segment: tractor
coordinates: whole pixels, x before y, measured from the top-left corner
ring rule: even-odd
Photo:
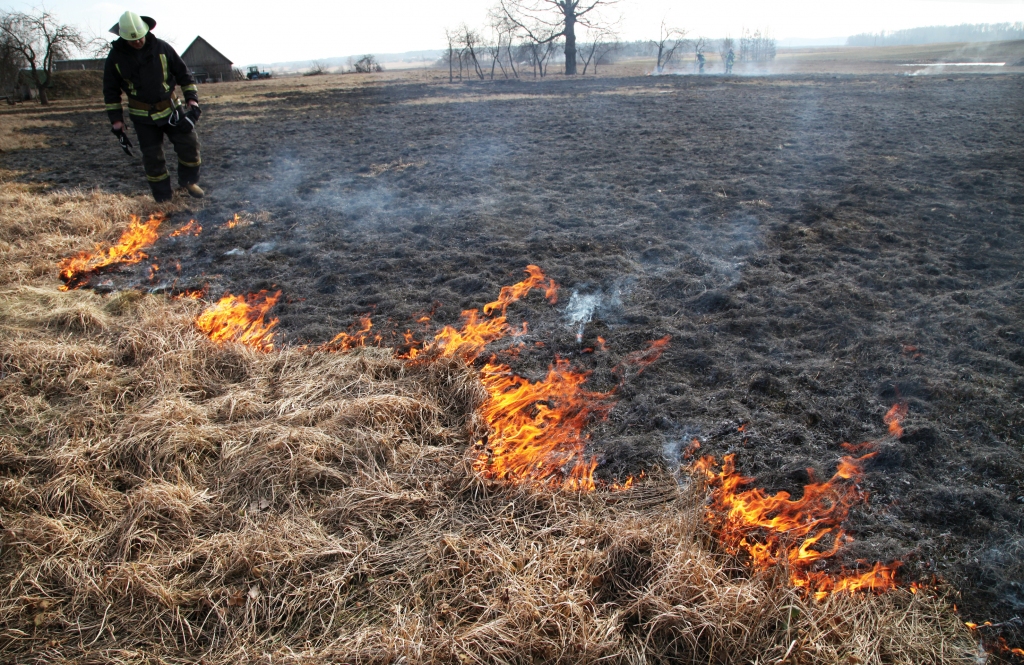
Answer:
[[[246,78],[249,80],[268,79],[272,76],[271,72],[263,71],[261,72],[257,66],[249,66]]]

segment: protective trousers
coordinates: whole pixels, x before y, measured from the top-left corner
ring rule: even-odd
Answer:
[[[190,125],[187,129],[166,125],[160,126],[152,124],[134,123],[142,153],[144,169],[152,190],[154,198],[158,202],[170,200],[173,194],[164,154],[163,139],[165,134],[172,144],[178,160],[178,184],[182,186],[198,182],[201,162],[200,151],[200,144],[197,132]]]

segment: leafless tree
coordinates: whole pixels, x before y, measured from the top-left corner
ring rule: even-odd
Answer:
[[[658,40],[651,42],[651,46],[657,50],[657,56],[656,73],[663,73],[674,59],[681,48],[685,46],[686,42],[685,36],[687,31],[677,28],[668,27],[667,22],[663,20],[660,27]]]
[[[589,66],[593,63],[594,74],[597,75],[598,63],[618,48],[618,35],[609,27],[600,27],[594,30],[588,31],[588,40],[579,50],[580,56],[583,61],[582,75],[586,75]]]
[[[538,42],[526,39],[521,42],[519,48],[520,52],[525,56],[525,60],[532,66],[534,78],[546,76],[550,58],[558,49],[558,45],[555,41]]]
[[[38,89],[40,104],[48,104],[47,89],[51,84],[51,78],[56,60],[68,58],[74,51],[88,48],[89,42],[75,26],[61,23],[56,16],[45,10],[35,10],[31,13],[13,12],[0,14],[0,32],[13,49],[30,68],[33,83]]]
[[[601,15],[603,10],[612,5],[617,4],[618,0],[499,0],[499,8],[509,21],[517,27],[525,40],[537,46],[533,51],[537,55],[543,47],[549,46],[559,39],[564,37],[565,75],[577,75],[577,27],[594,28],[606,24],[604,19]]]
[[[759,29],[752,32],[744,28],[741,35],[739,60],[746,62],[762,62],[774,60],[776,56],[776,39],[770,36],[767,30],[763,32]]]
[[[518,72],[515,67],[515,60],[512,53],[513,44],[518,27],[509,20],[499,8],[492,8],[488,13],[488,22],[492,37],[486,48],[491,59],[491,79],[494,80],[496,67],[501,69],[503,76],[508,79],[510,70],[513,77],[518,78]],[[507,62],[508,70],[504,67]]]
[[[474,70],[480,80],[484,80],[485,76],[476,54],[482,43],[481,37],[476,31],[469,28],[467,24],[463,23],[459,28],[459,36],[461,47],[461,51],[467,62],[472,64]]]
[[[327,73],[327,66],[323,61],[317,60],[313,60],[309,69],[302,76],[315,76],[322,75]]]
[[[504,46],[501,33],[492,34],[492,39],[488,40],[484,45],[486,54],[490,61],[490,80],[495,80],[496,71],[499,67],[505,79],[509,78],[508,73],[502,61]]]
[[[454,78],[454,60],[456,56],[456,46],[458,42],[458,34],[454,29],[445,28],[445,34],[448,46],[447,53],[447,59],[449,67],[449,82],[453,84]],[[461,58],[460,61],[460,70],[459,77],[461,81]]]
[[[354,65],[355,72],[360,73],[377,73],[383,71],[383,66],[376,60],[375,56],[371,54],[368,54],[361,57]]]

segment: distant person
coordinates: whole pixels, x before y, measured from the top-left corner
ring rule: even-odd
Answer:
[[[705,63],[706,59],[703,53],[699,52],[697,54],[697,59],[699,67],[699,74],[703,74],[704,72]]]
[[[725,61],[726,71],[725,70],[726,75],[731,75],[733,67],[735,60],[735,56],[734,52],[732,48],[730,48],[726,57]]]
[[[121,37],[113,42],[105,64],[103,88],[105,107],[115,134],[126,152],[130,155],[132,145],[126,134],[121,101],[122,90],[127,96],[129,111],[141,149],[144,169],[155,200],[161,202],[171,200],[173,193],[163,148],[164,135],[170,140],[178,159],[178,183],[191,197],[202,198],[205,192],[198,186],[201,162],[199,137],[194,127],[201,113],[195,81],[183,61],[170,45],[154,36],[151,31],[157,25],[154,19],[127,10],[110,32]],[[186,100],[185,105],[175,97],[175,85],[180,86]]]

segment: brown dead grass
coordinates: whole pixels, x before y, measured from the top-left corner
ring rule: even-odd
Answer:
[[[288,349],[270,355],[212,343],[190,325],[199,304],[134,293],[58,292],[54,264],[67,252],[116,236],[128,213],[151,213],[145,202],[93,192],[46,193],[0,182],[0,513],[4,527],[0,560],[0,661],[24,663],[585,663],[967,663],[976,660],[973,640],[941,598],[899,591],[881,596],[837,596],[820,603],[806,601],[785,585],[783,575],[750,578],[733,559],[718,552],[702,524],[702,495],[660,472],[629,493],[576,496],[487,485],[467,465],[466,448],[482,430],[475,411],[483,396],[472,370],[458,361],[410,366],[377,349],[333,356]]]
[[[0,124],[0,152],[32,148],[47,148],[46,135],[35,130],[51,127],[70,126],[70,122],[50,120],[42,120],[28,116],[19,116],[11,114],[4,116],[4,122]]]

